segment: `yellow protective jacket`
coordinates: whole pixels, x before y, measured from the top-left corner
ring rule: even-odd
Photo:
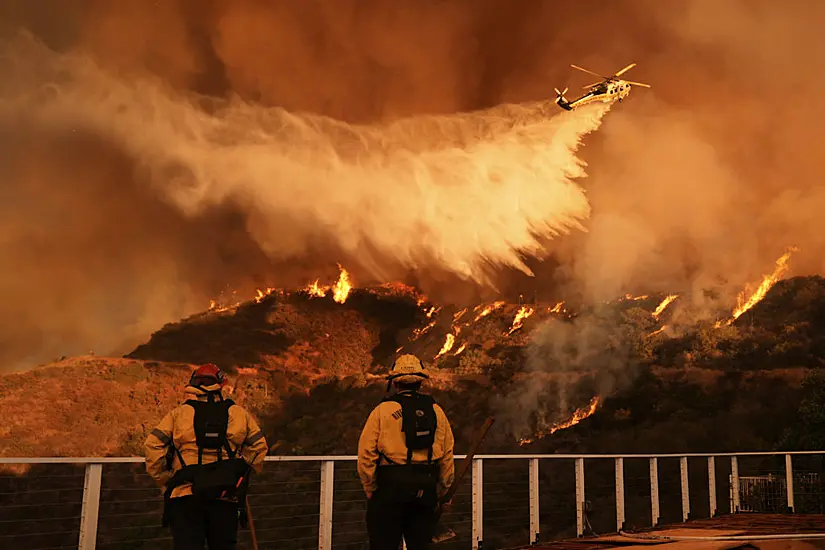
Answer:
[[[385,462],[381,454],[394,464],[406,464],[407,450],[402,424],[401,405],[393,401],[385,401],[374,408],[368,418],[359,439],[357,469],[361,483],[365,491],[374,492],[377,488],[377,467]],[[437,421],[436,433],[432,451],[432,460],[439,464],[440,477],[437,489],[439,498],[443,497],[455,480],[454,453],[454,438],[450,424],[442,408],[436,403],[434,409]],[[413,450],[412,463],[427,463],[427,449]]]
[[[172,443],[178,448],[185,463],[191,465],[198,463],[198,450],[194,425],[194,409],[190,406],[183,404],[168,413],[146,439],[145,444],[146,470],[159,486],[164,487],[171,478],[182,467],[176,453],[171,464],[171,469],[167,468],[167,454]],[[236,404],[228,409],[227,440],[233,450],[241,449],[241,455],[259,473],[268,450],[268,445],[259,426],[253,417],[244,409]],[[207,401],[206,392],[188,385],[185,391],[186,400]],[[203,464],[217,461],[217,452],[221,452],[224,459],[229,457],[224,449],[217,451],[206,449],[203,454]],[[171,498],[191,495],[191,484],[185,483],[172,490]],[[219,389],[218,385],[204,387],[208,391],[215,391]]]

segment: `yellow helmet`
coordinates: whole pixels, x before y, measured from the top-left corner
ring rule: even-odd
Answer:
[[[406,354],[398,357],[391,368],[390,373],[386,378],[390,381],[396,381],[400,383],[413,383],[429,377],[425,371],[421,362],[416,356],[410,354]]]

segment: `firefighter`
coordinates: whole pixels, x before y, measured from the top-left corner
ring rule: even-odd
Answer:
[[[419,359],[413,355],[401,355],[395,362],[388,377],[388,392],[392,386],[397,391],[382,401],[369,415],[359,439],[357,471],[368,500],[366,518],[371,550],[398,550],[403,535],[408,550],[422,550],[429,545],[434,532],[436,507],[454,481],[454,439],[450,424],[444,412],[431,396],[419,392],[422,382],[428,378]]]
[[[232,550],[236,549],[238,524],[245,522],[245,496],[251,471],[259,471],[269,448],[258,424],[247,411],[222,395],[226,375],[215,364],[205,364],[194,370],[185,389],[186,402],[168,413],[145,440],[146,471],[164,490],[164,526],[170,526],[175,550],[202,550],[205,543],[210,550]]]

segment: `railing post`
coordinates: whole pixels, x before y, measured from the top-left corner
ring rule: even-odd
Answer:
[[[319,550],[331,550],[332,546],[332,521],[334,490],[334,472],[335,462],[331,460],[323,460],[321,463],[321,478],[319,518],[319,533],[318,546]]]
[[[623,458],[615,458],[615,479],[616,513],[617,532],[624,530],[625,514],[624,478],[624,473]]]
[[[584,521],[585,489],[584,466],[584,458],[577,458],[575,461],[575,480],[576,502],[576,515],[577,537],[583,536],[584,532]]]
[[[472,463],[472,550],[479,550],[482,548],[483,534],[483,459],[475,458]]]
[[[785,458],[786,482],[788,513],[794,513],[794,507],[795,509],[794,500],[793,473],[792,459],[792,455],[786,453]]]
[[[711,518],[716,517],[717,513],[716,479],[715,470],[715,457],[709,456],[707,460],[708,462],[709,505],[710,515]]]
[[[87,464],[85,470],[84,489],[82,501],[81,517],[79,537],[79,550],[94,550],[96,547],[96,541],[99,512],[100,497],[102,478],[102,464]]]
[[[739,477],[738,460],[736,456],[731,456],[731,513],[738,513],[740,509]]]
[[[660,516],[659,501],[658,469],[658,460],[655,456],[649,459],[650,485],[651,511],[652,525],[654,527],[658,525]]]
[[[529,523],[530,545],[538,544],[540,528],[539,517],[539,459],[529,459]]]
[[[690,514],[689,478],[688,475],[688,464],[687,457],[680,457],[680,470],[681,488],[682,510],[682,516],[684,522],[688,521]]]

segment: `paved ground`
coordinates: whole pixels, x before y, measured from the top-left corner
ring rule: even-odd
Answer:
[[[765,536],[801,533],[825,533],[825,515],[759,514],[744,513],[688,522],[660,528],[635,531],[624,535],[612,535],[543,544],[538,547],[542,550],[589,550],[615,548],[650,548],[658,546],[667,546],[668,550],[721,550],[744,549],[773,550],[814,550],[825,549],[825,538],[817,540],[769,540]],[[673,540],[682,537],[721,537],[736,536],[736,540],[727,541],[699,540]]]

